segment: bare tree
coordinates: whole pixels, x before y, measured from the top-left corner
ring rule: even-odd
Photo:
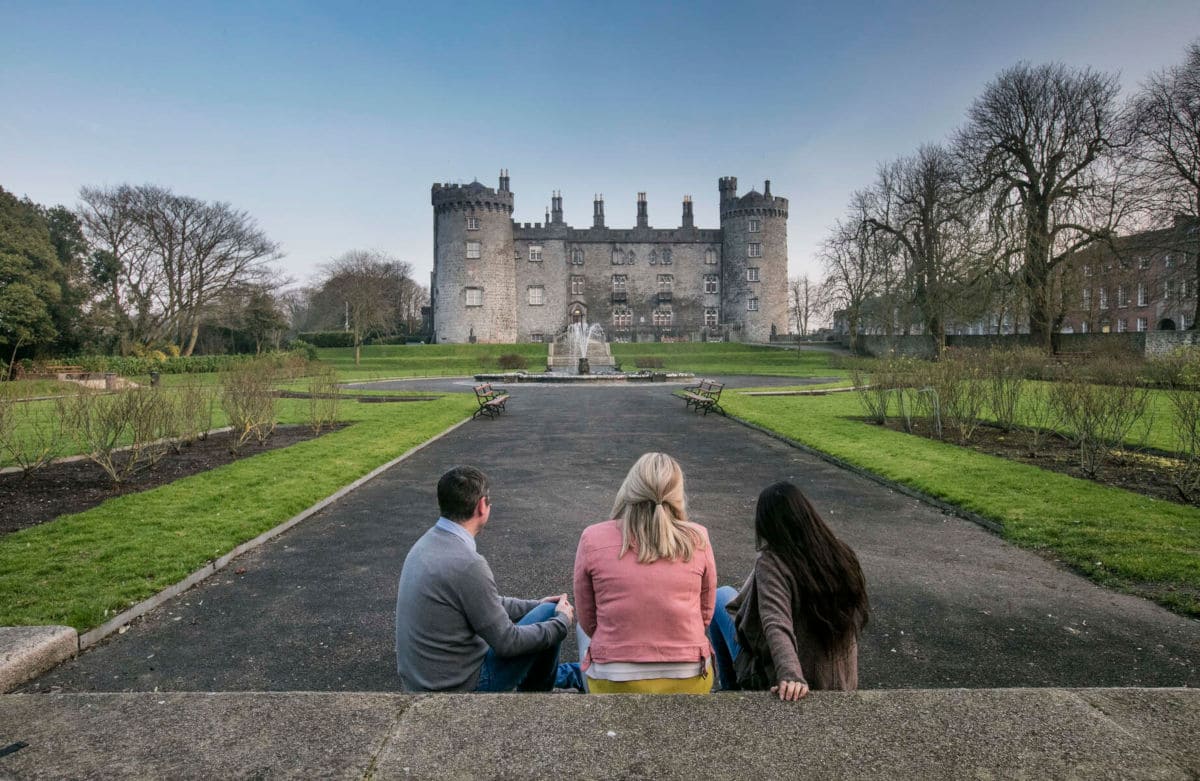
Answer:
[[[946,321],[951,310],[966,288],[985,276],[976,250],[977,202],[963,187],[957,162],[949,151],[939,145],[923,145],[915,155],[881,167],[875,186],[868,193],[868,224],[872,230],[886,233],[895,239],[906,258],[912,281],[912,301],[922,318],[925,333],[932,337],[938,355],[944,349]]]
[[[1074,252],[1112,236],[1125,207],[1116,196],[1114,150],[1119,144],[1117,95],[1119,87],[1115,76],[1088,70],[1072,70],[1061,64],[1033,65],[1021,63],[999,74],[969,108],[968,123],[957,135],[957,150],[975,191],[986,194],[990,204],[989,224],[995,234],[1000,258],[1018,256],[1020,280],[1028,296],[1029,330],[1035,342],[1050,349],[1052,328],[1051,274]]]
[[[789,293],[792,322],[795,333],[801,336],[809,335],[810,321],[818,315],[821,303],[821,298],[818,286],[812,282],[810,277],[807,273],[800,276],[794,276],[789,279]]]
[[[829,238],[824,242],[820,254],[825,276],[821,284],[825,299],[830,307],[844,310],[848,325],[851,351],[856,349],[866,303],[878,292],[878,283],[883,270],[895,257],[895,242],[888,237],[873,232],[867,227],[868,200],[864,193],[855,193],[849,217],[837,223]]]
[[[1161,225],[1169,225],[1180,218],[1194,229],[1200,222],[1200,40],[1188,46],[1184,63],[1166,68],[1147,79],[1133,99],[1130,120],[1135,142],[1130,146],[1130,155],[1137,165],[1137,176],[1141,191],[1146,194],[1151,218]],[[1167,248],[1191,255],[1190,266],[1200,291],[1200,259],[1194,233],[1189,234],[1184,231],[1173,233],[1174,238],[1185,238],[1181,246]],[[1200,321],[1200,295],[1191,322]]]
[[[323,278],[317,298],[320,305],[327,310],[339,307],[344,309],[347,330],[353,334],[356,366],[361,362],[361,345],[370,334],[393,327],[407,284],[411,282],[411,266],[378,251],[352,250],[323,267]]]

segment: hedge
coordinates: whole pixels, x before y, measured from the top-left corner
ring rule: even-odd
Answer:
[[[185,374],[218,372],[244,362],[254,360],[256,356],[248,354],[244,355],[200,355],[159,358],[154,357],[110,356],[95,355],[76,357],[63,362],[81,366],[86,372],[105,373],[110,372],[126,377],[131,376],[146,375],[152,372],[163,374]],[[272,353],[267,355],[282,357],[289,353]]]
[[[354,347],[354,334],[346,331],[323,331],[321,332],[305,332],[297,334],[297,338],[319,348],[331,348]]]

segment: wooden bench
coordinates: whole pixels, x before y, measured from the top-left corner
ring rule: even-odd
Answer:
[[[52,377],[60,380],[64,380],[73,377],[78,377],[87,374],[82,366],[74,365],[53,364],[39,365],[35,365],[29,373],[31,376],[48,377]]]
[[[484,416],[491,418],[497,417],[500,413],[504,411],[506,402],[509,397],[509,393],[493,389],[489,382],[473,387],[479,407],[473,415],[472,419]]]
[[[716,411],[723,415],[727,414],[719,404],[720,396],[725,384],[709,380],[702,380],[698,385],[686,387],[683,391],[683,397],[685,401],[685,408],[690,408],[694,411],[703,410],[705,415],[710,411]]]

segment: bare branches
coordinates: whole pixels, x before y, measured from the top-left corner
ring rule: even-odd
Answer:
[[[371,333],[386,328],[394,322],[403,307],[420,298],[420,289],[411,279],[412,267],[378,251],[354,250],[344,254],[324,267],[324,279],[316,299],[325,309],[344,311],[346,329],[353,333],[356,366],[360,360],[362,344]]]

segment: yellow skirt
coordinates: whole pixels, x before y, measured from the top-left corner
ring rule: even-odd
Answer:
[[[707,675],[681,679],[658,678],[628,681],[610,681],[588,677],[587,681],[590,694],[711,694],[713,682],[713,675]]]

